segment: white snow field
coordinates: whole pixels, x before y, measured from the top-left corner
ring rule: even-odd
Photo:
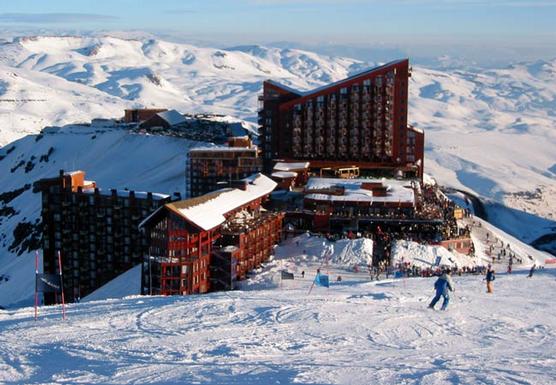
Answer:
[[[330,288],[317,287],[308,295],[314,271],[308,272],[304,280],[284,281],[281,289],[224,292],[184,297],[129,297],[124,299],[75,304],[67,307],[68,320],[62,321],[59,306],[40,308],[39,321],[33,321],[33,307],[0,313],[0,384],[15,384],[295,384],[553,384],[556,374],[556,312],[553,303],[553,294],[556,289],[556,271],[546,269],[538,272],[530,279],[521,271],[512,275],[499,275],[494,283],[494,295],[486,294],[482,276],[454,277],[456,289],[447,312],[426,309],[433,293],[434,278],[403,279],[366,282],[354,278],[331,284]]]

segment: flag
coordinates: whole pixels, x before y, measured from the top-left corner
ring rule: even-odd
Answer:
[[[315,278],[314,283],[319,286],[329,287],[329,279],[328,275],[317,273],[316,277]]]
[[[49,293],[52,292],[59,292],[61,289],[61,282],[60,275],[56,274],[36,274],[36,280],[37,292]]]
[[[290,273],[284,270],[282,270],[281,273],[281,279],[284,280],[293,280],[294,278],[294,274],[292,273]]]

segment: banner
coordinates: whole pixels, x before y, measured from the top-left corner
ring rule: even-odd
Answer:
[[[328,275],[317,273],[317,274],[314,281],[316,285],[325,287],[329,287],[329,279]]]
[[[281,279],[284,280],[293,280],[294,278],[294,274],[283,270],[281,272]]]
[[[441,256],[437,256],[435,262],[435,266],[439,266],[441,262],[442,258]]]
[[[56,274],[36,274],[36,282],[37,292],[50,293],[55,292],[59,292],[61,289],[61,282],[60,275]]]

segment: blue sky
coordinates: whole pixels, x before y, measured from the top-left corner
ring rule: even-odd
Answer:
[[[78,31],[135,30],[220,42],[225,44],[258,43],[284,41],[313,45],[333,45],[382,46],[402,48],[421,47],[437,53],[454,48],[488,52],[491,48],[513,50],[514,55],[519,55],[520,50],[556,57],[556,0],[284,0],[99,0],[91,1],[69,0],[19,0],[15,1],[2,1],[0,9],[0,28],[7,30],[41,29]]]

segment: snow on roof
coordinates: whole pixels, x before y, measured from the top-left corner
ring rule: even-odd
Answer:
[[[279,162],[275,164],[274,169],[276,171],[292,171],[308,169],[310,165],[310,162]]]
[[[272,177],[285,179],[289,178],[293,178],[297,177],[297,173],[292,171],[280,171],[276,172],[273,172],[271,175]]]
[[[175,110],[167,110],[169,111],[165,111],[157,113],[158,116],[163,119],[167,122],[172,126],[182,123],[186,122],[186,118],[182,114]]]
[[[170,195],[159,193],[152,193],[152,200],[160,200],[165,199],[170,197]],[[133,191],[136,198],[141,199],[147,199],[149,193],[142,191]],[[116,190],[117,197],[129,197],[132,190]],[[108,196],[112,195],[112,190],[103,190],[99,188],[98,189],[100,195]],[[86,194],[94,194],[96,189],[92,188],[86,188],[81,191]]]
[[[305,93],[288,86],[281,83],[275,81],[271,79],[267,79],[266,82],[273,85],[273,86],[277,87],[294,94],[301,96]]]
[[[390,202],[409,203],[414,204],[415,200],[414,190],[406,181],[402,181],[391,179],[352,179],[330,178],[310,178],[304,190],[308,193],[304,198],[322,201],[350,201],[367,202],[371,203],[376,202]],[[387,188],[387,196],[373,196],[373,191],[362,187],[363,183],[370,184],[380,184]],[[344,188],[343,195],[325,194],[323,190],[335,188],[334,187]],[[316,193],[311,193],[312,189]]]
[[[166,204],[165,206],[195,225],[204,230],[210,230],[226,221],[225,215],[231,211],[252,201],[271,193],[277,185],[277,183],[260,173],[244,179],[247,183],[246,190],[235,188],[228,188],[204,195],[200,197]]]
[[[207,151],[224,152],[230,152],[257,151],[257,147],[253,145],[252,147],[234,147],[222,146],[198,147],[190,149],[189,152],[203,152]]]
[[[83,173],[84,175],[84,171],[80,170],[73,170],[75,171],[70,171],[64,172],[64,175],[71,176],[77,175]]]

